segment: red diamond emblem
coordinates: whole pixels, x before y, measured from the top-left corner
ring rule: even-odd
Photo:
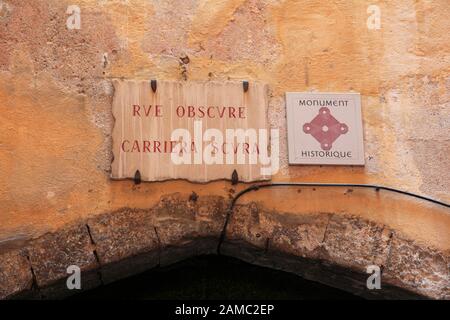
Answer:
[[[310,134],[320,143],[322,150],[330,150],[334,141],[341,135],[348,133],[348,127],[345,123],[340,123],[337,119],[332,116],[329,109],[325,107],[321,107],[318,114],[311,122],[303,124],[303,130],[306,134]]]

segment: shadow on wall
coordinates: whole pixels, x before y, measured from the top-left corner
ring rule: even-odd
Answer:
[[[234,258],[214,255],[208,255],[190,258],[167,267],[157,268],[116,282],[74,295],[69,299],[148,299],[152,300],[163,299],[268,299],[272,300],[281,299],[294,299],[298,300],[313,299],[339,299],[352,300],[361,298],[341,290],[317,283],[313,281],[309,281],[290,273],[249,264]]]

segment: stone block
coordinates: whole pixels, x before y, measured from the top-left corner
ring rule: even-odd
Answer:
[[[42,298],[59,298],[70,295],[78,291],[76,290],[69,290],[66,285],[66,278],[71,275],[67,273],[67,268],[72,265],[78,266],[81,271],[81,287],[83,291],[94,287],[100,284],[97,274],[98,263],[93,252],[93,248],[87,227],[83,224],[78,225],[65,228],[53,233],[48,233],[39,238],[32,240],[28,245],[26,249],[36,278],[36,282]]]
[[[448,291],[450,287],[450,270],[448,264],[448,258],[442,253],[432,248],[423,246],[411,240],[405,239],[403,237],[395,235],[392,240],[389,259],[383,278],[391,284],[396,286],[416,293],[421,295],[437,299],[441,299],[448,298]]]
[[[0,251],[0,299],[10,298],[16,294],[19,293],[30,290],[32,287],[33,278],[30,266],[25,253],[23,250],[14,250],[5,252]]]
[[[94,217],[88,221],[89,228],[96,250],[101,267],[102,280],[105,284],[151,268],[159,265],[159,245],[150,210],[132,209],[125,208],[118,211]]]

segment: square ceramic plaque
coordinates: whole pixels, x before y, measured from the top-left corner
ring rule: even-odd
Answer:
[[[286,92],[287,109],[289,164],[343,165],[364,165],[363,127],[362,122],[360,93],[320,93]]]

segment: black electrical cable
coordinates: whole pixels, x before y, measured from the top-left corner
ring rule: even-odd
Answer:
[[[384,190],[409,196],[413,197],[440,205],[445,207],[450,208],[450,204],[434,199],[410,192],[397,189],[389,187],[369,184],[357,184],[335,183],[263,183],[253,185],[241,191],[233,198],[227,211],[226,217],[223,229],[221,234],[217,251],[219,255],[220,253],[221,245],[225,239],[227,226],[231,217],[235,204],[240,197],[245,194],[252,191],[256,191],[263,188],[278,187],[293,187],[291,186],[300,187],[344,187],[365,188],[374,189],[378,192],[380,190]]]

